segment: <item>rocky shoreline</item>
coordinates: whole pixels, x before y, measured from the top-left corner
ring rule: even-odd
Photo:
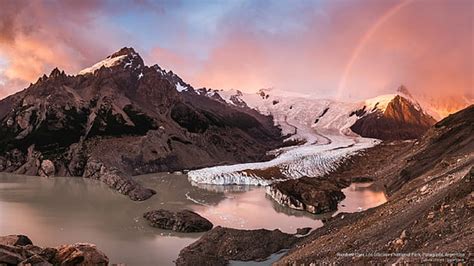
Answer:
[[[63,245],[52,248],[50,247],[44,248],[34,245],[28,237],[23,235],[9,235],[7,236],[0,236],[0,265],[36,265],[40,266],[57,265],[100,265],[105,266],[109,264],[109,260],[107,256],[96,247],[95,245],[87,243],[79,243],[67,245]]]

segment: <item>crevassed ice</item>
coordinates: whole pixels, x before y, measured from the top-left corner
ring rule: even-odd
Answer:
[[[287,150],[271,161],[264,162],[219,166],[190,171],[188,174],[190,181],[198,183],[224,185],[230,184],[245,185],[268,185],[274,182],[282,180],[276,179],[267,180],[244,170],[266,169],[272,167],[278,167],[286,179],[294,179],[306,176],[320,176],[328,173],[335,169],[349,156],[354,154],[358,151],[371,147],[377,144],[377,140],[365,138],[358,138],[352,139],[340,136],[328,136],[333,141],[329,144],[323,145],[314,144],[310,145],[297,146],[292,149]]]
[[[379,142],[373,139],[363,138],[355,134],[350,130],[350,126],[357,120],[357,116],[350,116],[350,113],[363,107],[365,102],[349,103],[323,99],[318,99],[289,95],[274,95],[272,90],[267,90],[264,98],[256,93],[250,94],[244,93],[239,96],[236,91],[218,91],[219,95],[228,102],[231,102],[231,97],[236,95],[251,107],[264,114],[272,114],[275,124],[280,126],[283,134],[292,134],[291,139],[299,139],[307,141],[304,145],[291,147],[287,147],[271,152],[279,156],[270,161],[264,162],[219,166],[190,171],[187,176],[193,183],[214,184],[267,185],[278,180],[267,180],[244,170],[260,170],[277,167],[287,180],[306,176],[320,176],[335,170],[348,157],[361,150],[375,146]]]

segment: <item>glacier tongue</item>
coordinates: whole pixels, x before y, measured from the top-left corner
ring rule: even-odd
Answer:
[[[369,148],[377,144],[378,140],[360,137],[350,130],[350,126],[356,121],[358,117],[349,115],[354,111],[362,108],[365,103],[348,103],[290,95],[274,95],[274,90],[265,90],[252,94],[244,93],[235,91],[220,91],[216,92],[226,101],[230,103],[233,97],[238,97],[250,107],[264,114],[271,114],[274,119],[274,123],[280,126],[284,135],[290,135],[289,139],[305,140],[304,145],[281,148],[269,153],[278,154],[272,161],[220,166],[191,171],[187,174],[192,183],[224,185],[228,184],[249,185],[268,185],[273,182],[299,178],[305,176],[320,176],[335,170],[345,159],[363,149]]]
[[[289,179],[294,179],[306,176],[320,176],[326,174],[335,169],[349,156],[354,154],[358,151],[371,147],[377,144],[378,140],[357,137],[355,138],[350,138],[342,136],[326,136],[331,140],[331,144],[312,144],[293,147],[290,150],[286,150],[274,159],[266,162],[249,163],[232,165],[219,166],[190,171],[188,175],[190,181],[197,183],[223,185],[233,184],[242,185],[268,185],[274,182]],[[263,178],[248,170],[264,170],[276,166],[285,177]]]

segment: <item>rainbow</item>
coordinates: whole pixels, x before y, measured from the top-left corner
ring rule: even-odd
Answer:
[[[347,80],[349,73],[350,73],[354,63],[358,59],[359,55],[370,39],[377,30],[382,25],[389,19],[400,11],[404,7],[415,0],[403,0],[398,4],[391,8],[378,19],[365,33],[361,38],[358,43],[351,55],[351,56],[344,69],[343,74],[339,82],[336,95],[339,100],[346,87]]]

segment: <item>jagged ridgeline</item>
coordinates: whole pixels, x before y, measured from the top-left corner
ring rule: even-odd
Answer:
[[[143,200],[153,195],[153,191],[142,187],[129,176],[144,173],[190,169],[228,163],[240,163],[264,159],[266,152],[282,144],[280,129],[273,125],[273,117],[263,115],[249,108],[237,108],[195,93],[195,89],[171,71],[166,71],[155,65],[150,67],[145,65],[141,57],[131,48],[124,48],[72,77],[55,68],[49,76],[44,75],[26,89],[0,101],[0,171],[14,172],[21,174],[53,176],[79,176],[100,179],[115,189],[135,200]]]

